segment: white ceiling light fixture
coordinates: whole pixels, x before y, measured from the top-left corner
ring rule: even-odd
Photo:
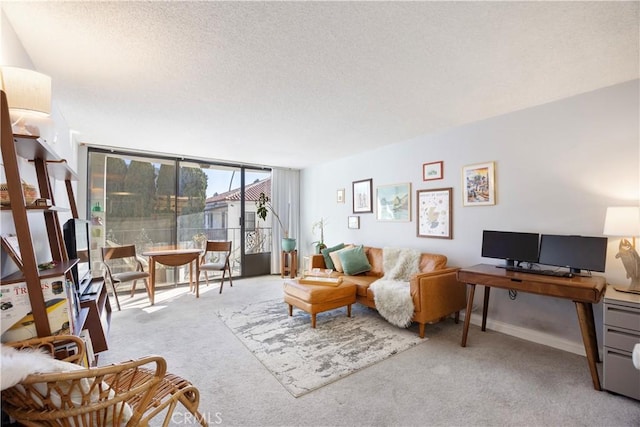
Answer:
[[[48,117],[51,112],[51,78],[44,74],[32,70],[14,67],[0,67],[0,85],[6,94],[12,122],[13,133],[25,135],[40,135],[38,125],[42,123],[42,119]]]
[[[615,257],[621,259],[627,274],[627,278],[631,278],[631,283],[629,287],[625,288],[614,286],[616,290],[625,292],[640,293],[640,257],[635,249],[635,240],[636,236],[640,236],[640,207],[634,206],[630,207],[608,207],[606,213],[603,234],[607,236],[622,237],[619,246],[619,251]],[[626,239],[632,237],[632,242]]]

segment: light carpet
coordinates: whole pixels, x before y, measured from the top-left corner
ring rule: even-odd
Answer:
[[[352,318],[346,317],[346,307],[317,314],[317,325],[314,330],[310,325],[310,315],[294,308],[292,317],[288,317],[288,305],[279,299],[250,305],[234,310],[219,310],[218,315],[227,326],[253,354],[293,396],[297,397],[326,385],[414,346],[427,340],[418,338],[416,333],[393,326],[383,319],[374,311],[356,304],[352,306]]]

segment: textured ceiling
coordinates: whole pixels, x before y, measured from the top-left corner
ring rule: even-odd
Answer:
[[[82,143],[264,165],[301,168],[342,156],[574,95],[639,77],[639,2],[134,2],[4,2],[1,6],[37,70],[52,76],[54,103]]]

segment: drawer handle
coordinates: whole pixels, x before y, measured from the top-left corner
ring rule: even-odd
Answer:
[[[615,333],[615,334],[627,336],[633,338],[640,338],[640,334],[631,333],[617,329],[615,329],[607,328],[607,332],[610,333]]]
[[[632,309],[623,309],[615,307],[607,306],[607,311],[612,312],[618,312],[633,315],[640,315],[640,311],[636,311]]]
[[[622,353],[608,348],[606,350],[608,354],[613,354],[631,360],[631,356],[629,356],[629,354]]]

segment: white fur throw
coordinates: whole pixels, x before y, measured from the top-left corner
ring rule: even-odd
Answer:
[[[400,281],[409,281],[411,276],[419,272],[419,264],[421,256],[420,252],[412,249],[394,248],[385,247],[383,250],[383,267],[384,275],[382,279]]]
[[[82,366],[56,359],[45,353],[29,349],[19,350],[2,344],[1,349],[0,381],[2,390],[15,386],[24,389],[20,384],[29,374],[62,372],[87,369]],[[41,395],[50,397],[52,403],[58,407],[62,406],[62,400],[57,390],[51,390],[48,396],[47,386],[43,383],[33,385]],[[91,390],[91,382],[87,379],[82,379],[79,386],[84,394],[91,392],[91,399],[97,401],[100,397],[100,391],[97,387]],[[123,405],[123,427],[134,413],[127,403],[118,403],[118,405]],[[70,399],[74,405],[80,405],[82,401],[82,394],[79,390],[73,389],[70,394]],[[72,382],[61,381],[58,386],[62,392],[68,393],[73,386]],[[113,412],[111,410],[104,421],[106,426],[113,425],[112,420]],[[109,399],[116,395],[107,385],[103,383],[103,389],[109,390]],[[44,404],[37,395],[30,396],[40,405]],[[68,420],[71,427],[77,424],[72,420]]]
[[[370,285],[374,296],[374,300],[378,311],[387,321],[402,328],[410,326],[413,317],[414,307],[410,292],[409,280],[411,276],[419,272],[420,252],[412,249],[393,248],[385,247],[383,251],[383,264],[384,276]]]
[[[1,350],[1,373],[0,382],[2,391],[19,383],[31,374],[40,373],[62,372],[64,371],[84,369],[83,367],[75,364],[58,360],[53,358],[49,355],[41,352],[26,349],[19,351],[12,347],[2,345]]]
[[[369,286],[374,294],[374,299],[377,309],[381,316],[394,325],[405,328],[411,325],[414,311],[414,305],[410,293],[409,282],[398,281],[382,279],[378,279]]]

